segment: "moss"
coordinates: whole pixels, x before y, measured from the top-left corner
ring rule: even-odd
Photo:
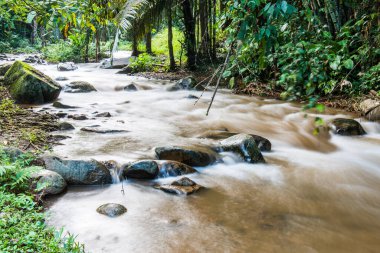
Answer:
[[[5,78],[4,76],[5,85],[9,87],[10,93],[13,98],[19,103],[26,103],[39,104],[52,101],[56,99],[59,95],[61,88],[57,83],[50,78],[28,64],[18,61],[16,61],[12,66],[6,73]]]

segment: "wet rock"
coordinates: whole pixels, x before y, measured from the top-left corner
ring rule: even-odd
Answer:
[[[0,60],[7,60],[7,58],[8,58],[6,54],[2,53],[0,53]]]
[[[123,88],[124,91],[137,91],[138,89],[135,83],[132,83],[128,85]]]
[[[73,125],[67,122],[60,122],[58,128],[59,126],[59,130],[64,131],[70,130],[74,130],[75,129]]]
[[[65,81],[69,80],[69,78],[61,76],[59,77],[58,77],[54,80],[59,81]]]
[[[94,86],[87,82],[83,81],[76,81],[72,82],[65,87],[65,92],[72,93],[87,93],[95,91],[97,91],[94,87]]]
[[[190,166],[206,166],[211,164],[216,161],[217,155],[214,151],[209,148],[205,147],[196,147],[174,146],[170,146],[166,147],[158,147],[154,150],[159,160],[171,160],[179,162],[186,164]]]
[[[87,116],[83,114],[76,114],[72,115],[69,115],[68,118],[70,118],[74,120],[88,120]]]
[[[360,124],[360,123],[352,119],[338,118],[333,120],[332,120],[329,125],[335,135],[336,134],[346,136],[363,135],[367,133],[365,131]]]
[[[179,80],[177,83],[167,88],[168,91],[187,90],[203,90],[204,88],[203,86],[199,85],[197,87],[197,83],[196,80],[192,77],[191,76]]]
[[[362,112],[366,119],[373,121],[379,121],[380,119],[380,100],[368,99],[359,104],[361,105],[359,106]]]
[[[7,72],[5,76],[4,84],[9,87],[9,90],[12,97],[17,103],[28,104],[39,104],[48,103],[53,101],[57,99],[59,95],[61,90],[61,86],[50,78],[31,66],[25,63],[18,61],[17,60]]]
[[[59,112],[54,114],[59,118],[63,118],[67,116],[68,114],[63,112]]]
[[[122,69],[116,73],[117,74],[130,74],[134,72],[133,68],[128,65],[124,67]]]
[[[66,62],[64,63],[59,63],[57,66],[57,70],[60,71],[73,71],[79,68],[78,67],[74,62]]]
[[[67,183],[66,182],[61,175],[55,172],[50,170],[43,169],[31,175],[32,183],[32,188],[37,192],[42,195],[54,195],[62,193],[66,188],[67,187]]]
[[[47,62],[42,59],[37,55],[29,55],[31,56],[27,56],[23,61],[23,62],[28,63],[44,64],[47,64],[45,63]]]
[[[192,167],[182,163],[174,161],[165,161],[161,163],[159,167],[159,173],[158,177],[166,177],[179,176],[187,174],[196,173],[197,171]]]
[[[133,163],[125,165],[122,166],[122,173],[124,178],[143,179],[152,179],[156,178],[159,172],[159,168],[157,163],[155,161],[149,160],[143,160],[141,161],[133,162]]]
[[[109,170],[101,163],[95,160],[86,161],[80,160],[63,160],[59,158],[55,157],[44,157],[45,168],[52,171],[56,172],[62,176],[69,185],[93,185],[112,184],[112,178]]]
[[[126,208],[122,205],[113,203],[110,203],[102,205],[96,209],[97,212],[101,214],[105,215],[109,217],[116,217],[121,215],[127,212],[127,208]]]
[[[0,64],[0,76],[4,76],[9,69],[10,69],[13,64],[14,63],[2,63],[4,64]]]
[[[80,131],[89,132],[102,134],[115,133],[120,133],[129,132],[125,130],[111,129],[104,129],[96,127],[85,127],[80,129],[82,130]]]
[[[63,109],[74,109],[79,107],[67,105],[57,101],[56,100],[53,104],[53,107]]]
[[[99,113],[94,116],[96,117],[111,117],[111,114],[108,112],[102,112],[104,113]]]
[[[228,138],[235,135],[237,135],[240,133],[233,133],[226,131],[209,131],[199,137],[201,138],[207,138],[216,140],[220,140]],[[248,134],[255,140],[255,142],[259,149],[263,152],[267,152],[271,151],[271,142],[267,139],[261,136],[252,134]]]
[[[191,94],[186,97],[188,99],[198,99],[200,98],[194,95]]]
[[[221,141],[220,145],[221,146],[217,148],[221,151],[226,151],[235,153],[241,156],[244,160],[245,161],[251,163],[264,163],[265,161],[257,144],[256,143],[255,139],[251,136],[247,134],[238,134]]]
[[[71,137],[64,135],[51,135],[52,140],[56,142],[62,141],[63,140],[71,138]]]
[[[198,191],[203,188],[203,187],[199,185],[190,179],[186,177],[184,177],[179,180],[175,181],[170,184],[157,185],[155,186],[154,187],[168,193],[182,195],[189,195]]]

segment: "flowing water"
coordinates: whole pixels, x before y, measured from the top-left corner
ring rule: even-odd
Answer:
[[[67,120],[77,128],[73,131],[59,133],[72,137],[63,141],[64,145],[54,147],[53,153],[63,158],[80,159],[114,160],[120,163],[154,157],[153,147],[166,145],[215,144],[216,140],[205,138],[210,132],[227,130],[231,132],[257,134],[267,138],[272,142],[273,152],[263,153],[267,163],[254,165],[245,163],[230,153],[223,154],[223,162],[203,168],[197,168],[199,173],[188,176],[208,189],[187,197],[175,196],[151,188],[152,182],[123,181],[125,196],[121,192],[122,184],[118,183],[105,187],[70,187],[66,193],[52,202],[49,223],[58,228],[63,226],[85,244],[88,251],[96,253],[109,252],[298,252],[380,252],[380,124],[358,119],[369,134],[363,137],[345,137],[326,134],[313,135],[315,114],[302,112],[299,105],[267,99],[235,95],[223,90],[217,96],[209,117],[204,116],[212,93],[207,91],[195,106],[195,100],[186,97],[190,94],[200,96],[200,92],[178,91],[169,93],[165,89],[171,82],[160,81],[115,74],[116,70],[101,70],[94,64],[82,64],[80,69],[72,72],[57,72],[54,66],[38,66],[42,71],[53,77],[65,76],[71,79],[61,84],[76,80],[87,81],[93,84],[99,92],[80,94],[61,93],[60,102],[81,108],[62,111],[89,115],[90,120],[80,121]],[[129,211],[121,217],[111,218],[100,215],[95,211],[98,206],[111,202],[123,204]],[[124,133],[100,134],[79,131],[81,127],[98,125],[102,128],[129,131]],[[345,113],[329,109],[325,114],[319,116],[327,121],[336,117],[353,117]],[[135,92],[117,91],[117,87],[129,84],[134,81],[140,89]],[[95,112],[111,112],[112,118],[93,118]],[[165,178],[154,182],[171,182],[177,178]],[[49,105],[41,110],[58,111]]]

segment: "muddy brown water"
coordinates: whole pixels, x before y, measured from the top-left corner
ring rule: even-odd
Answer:
[[[62,111],[89,115],[90,120],[81,121],[67,120],[75,126],[77,130],[59,133],[72,137],[63,141],[64,145],[54,147],[53,153],[63,158],[80,159],[114,160],[120,163],[146,158],[154,158],[153,147],[167,145],[214,144],[218,141],[201,137],[214,131],[227,130],[233,132],[257,134],[268,138],[272,143],[273,151],[264,155],[268,164],[251,165],[228,153],[223,154],[223,162],[203,168],[197,168],[199,173],[188,176],[208,189],[188,197],[175,196],[153,189],[149,184],[130,181],[123,182],[125,196],[121,192],[122,184],[118,183],[105,187],[70,187],[67,193],[55,200],[50,207],[49,224],[58,228],[62,227],[78,236],[77,240],[85,244],[88,251],[96,253],[107,252],[298,252],[380,252],[380,124],[358,119],[369,134],[363,137],[344,137],[325,134],[318,136],[313,135],[313,118],[319,116],[327,121],[337,117],[353,117],[342,112],[331,110],[322,115],[311,114],[305,115],[299,105],[266,99],[235,95],[225,91],[218,93],[209,117],[204,116],[212,93],[207,91],[196,105],[192,99],[185,98],[190,94],[199,96],[200,92],[179,91],[170,93],[165,90],[169,82],[117,75],[115,70],[101,70],[94,64],[82,64],[78,70],[71,72],[57,72],[54,66],[37,66],[41,70],[52,77],[65,76],[70,79],[60,84],[81,80],[91,82],[99,92],[84,94],[73,94],[62,92],[59,101],[65,104],[81,107]],[[109,202],[124,204],[129,211],[124,215],[113,219],[97,214],[96,207]],[[123,133],[101,134],[82,132],[79,128],[97,125],[104,129],[127,130]],[[134,92],[120,91],[117,87],[129,84],[135,82],[140,90]],[[94,118],[95,112],[111,112],[112,118]],[[46,110],[53,112],[60,111],[49,105],[45,105]],[[171,182],[176,178],[166,178],[155,182]]]

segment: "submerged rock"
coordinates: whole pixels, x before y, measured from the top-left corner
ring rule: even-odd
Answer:
[[[113,203],[110,203],[102,205],[96,209],[97,212],[101,214],[105,215],[109,217],[116,217],[121,215],[127,212],[127,208],[120,204]]]
[[[180,162],[192,166],[207,166],[215,162],[217,158],[217,154],[209,148],[205,147],[196,147],[174,146],[170,146],[166,147],[158,147],[154,150],[159,160],[170,160]]]
[[[345,136],[349,136],[362,135],[366,134],[365,130],[362,127],[360,123],[352,119],[338,118],[333,120],[332,120],[329,125],[335,135],[336,134]]]
[[[79,68],[78,67],[74,62],[66,62],[64,63],[59,63],[57,66],[57,70],[60,71],[73,71]]]
[[[196,173],[197,171],[192,167],[183,163],[178,162],[174,161],[165,161],[160,164],[159,173],[158,177],[166,177],[179,176],[187,174]]]
[[[241,156],[244,160],[245,161],[251,163],[264,163],[265,161],[257,144],[256,143],[255,139],[251,136],[247,134],[237,134],[222,141],[220,144],[219,150],[223,151],[227,151],[235,153]]]
[[[67,122],[60,122],[58,128],[59,126],[59,130],[64,131],[70,130],[74,130],[75,129],[73,125]]]
[[[0,76],[4,76],[9,69],[10,69],[13,64],[14,63],[7,63],[9,62],[1,64],[0,65]]]
[[[53,107],[61,109],[74,109],[79,107],[67,105],[57,101],[56,100],[53,104]]]
[[[132,83],[128,85],[123,88],[124,91],[137,91],[138,89],[136,84],[134,83]]]
[[[122,173],[124,178],[143,179],[152,179],[156,178],[159,172],[159,168],[157,163],[155,161],[149,160],[143,160],[141,161],[133,162],[133,163],[125,165],[122,166]]]
[[[88,119],[86,115],[82,114],[75,114],[73,115],[69,115],[68,118],[72,118],[74,120],[86,120]]]
[[[65,181],[61,175],[55,172],[50,170],[43,169],[33,174],[32,173],[31,178],[33,182],[32,184],[32,188],[40,194],[45,195],[55,195],[61,193],[66,189],[67,185],[66,181]]]
[[[189,195],[198,191],[203,187],[199,185],[190,179],[186,177],[184,177],[180,179],[169,184],[158,185],[154,186],[155,188],[163,191],[168,193],[182,195]]]
[[[59,158],[55,157],[44,157],[45,168],[52,171],[56,172],[62,176],[69,185],[93,185],[112,184],[112,178],[109,170],[101,163],[95,160],[86,161],[80,160],[63,160]]]
[[[187,90],[203,90],[204,88],[203,86],[199,85],[197,87],[197,83],[196,80],[192,77],[191,76],[179,80],[177,83],[167,88],[168,91]]]
[[[96,117],[111,117],[111,114],[108,112],[102,112],[104,113],[99,113],[94,116]]]
[[[85,127],[80,129],[82,130],[80,131],[89,132],[102,134],[113,133],[118,133],[129,132],[125,130],[111,129],[103,129],[96,127]]]
[[[368,99],[367,99],[360,104],[360,108],[362,112],[366,119],[373,121],[380,121],[380,100]]]
[[[17,103],[28,104],[41,104],[51,102],[57,99],[62,89],[60,85],[44,74],[31,66],[25,63],[18,61],[17,60],[7,72],[4,78],[4,84],[9,87],[9,90],[12,97]]]
[[[65,87],[65,92],[72,93],[87,93],[95,91],[97,91],[94,87],[94,86],[87,82],[83,81],[76,81],[72,82]]]
[[[65,81],[69,80],[69,78],[60,76],[61,77],[58,77],[54,80],[59,81]]]

